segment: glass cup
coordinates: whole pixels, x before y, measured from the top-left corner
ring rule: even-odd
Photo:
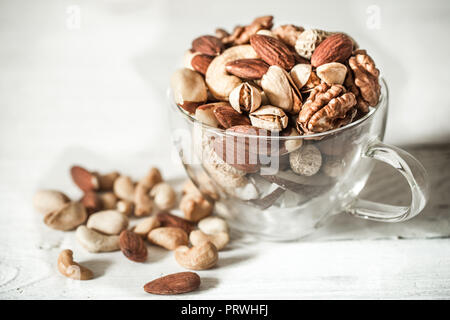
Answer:
[[[385,222],[399,222],[407,220],[419,214],[427,203],[429,188],[426,171],[416,159],[404,150],[383,143],[388,107],[388,91],[385,81],[381,78],[381,97],[378,105],[361,118],[341,128],[321,133],[298,136],[279,135],[261,130],[238,130],[231,132],[209,126],[201,123],[186,113],[170,99],[171,121],[174,142],[189,177],[208,200],[215,202],[215,213],[225,218],[233,229],[258,236],[265,239],[285,241],[298,239],[315,231],[331,215],[346,212],[356,217]],[[394,206],[360,199],[358,195],[364,187],[375,164],[374,159],[391,165],[405,177],[411,189],[411,204],[407,206]]]

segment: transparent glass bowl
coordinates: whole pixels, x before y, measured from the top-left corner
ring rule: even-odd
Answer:
[[[388,93],[386,83],[382,80],[380,102],[375,108],[371,108],[368,114],[344,127],[318,134],[298,136],[260,135],[256,132],[230,133],[203,124],[187,114],[170,99],[171,121],[173,139],[188,175],[206,198],[215,202],[215,213],[226,218],[232,228],[271,240],[291,240],[300,238],[316,230],[328,216],[344,211],[360,217],[381,221],[394,222],[406,220],[418,214],[426,204],[428,193],[428,185],[425,171],[419,162],[403,150],[383,144],[388,106]],[[392,165],[405,176],[412,189],[412,202],[410,207],[399,207],[366,201],[356,198],[366,183],[375,163],[373,159],[380,160]]]

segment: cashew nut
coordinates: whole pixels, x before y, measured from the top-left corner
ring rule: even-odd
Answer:
[[[205,242],[199,245],[189,248],[186,246],[181,246],[176,249],[175,254],[175,258],[178,263],[182,266],[188,269],[195,270],[203,270],[208,269],[212,267],[217,263],[218,259],[218,252],[216,247],[210,242]]]
[[[155,204],[161,209],[164,210],[168,210],[172,208],[175,204],[176,202],[176,194],[174,190],[169,184],[164,182],[160,182],[153,187],[150,192],[150,197],[151,195],[154,199]]]
[[[65,231],[71,230],[75,228],[86,221],[87,215],[86,211],[84,207],[81,203],[75,202],[69,202],[59,209],[51,212],[45,215],[44,219],[44,223],[48,226],[54,229]]]
[[[237,45],[239,46],[234,46],[226,50],[220,55],[213,59],[208,68],[205,77],[208,88],[215,98],[227,101],[232,90],[242,83],[242,80],[236,76],[228,74],[225,67],[228,62],[240,59],[248,59],[259,58],[251,45]]]
[[[180,204],[180,209],[184,214],[185,219],[191,221],[196,222],[202,219],[211,214],[214,206],[209,201],[205,199],[200,195],[191,194],[187,194],[182,197]]]
[[[63,193],[58,191],[52,190],[41,190],[37,191],[33,197],[33,205],[35,210],[43,214],[46,214],[52,211],[58,210],[65,204],[71,200]]]
[[[226,221],[224,219],[217,217],[213,216],[215,217],[208,217],[201,220],[198,224],[199,229],[205,233],[208,234],[214,234],[222,232],[224,232],[228,233],[228,225]]]
[[[61,252],[58,257],[57,267],[60,273],[65,276],[74,280],[88,280],[93,278],[93,272],[89,269],[73,261],[73,254],[72,250],[66,249]]]
[[[228,243],[230,240],[229,234],[226,232],[221,232],[213,234],[207,234],[203,232],[200,230],[195,230],[190,233],[189,239],[193,246],[198,246],[205,242],[211,242],[217,249],[219,251],[225,247]]]
[[[135,227],[133,231],[135,233],[145,238],[151,230],[160,227],[160,222],[156,216],[152,216],[144,219],[139,222]]]
[[[90,252],[94,253],[101,252],[106,252],[115,251],[120,249],[119,242],[119,236],[115,235],[110,236],[101,234],[96,231],[90,229],[83,225],[77,228],[76,233],[76,237],[78,241],[84,248]]]
[[[152,243],[160,246],[169,250],[175,250],[177,247],[189,244],[188,243],[188,235],[183,229],[174,227],[162,227],[151,230],[148,235],[148,240]]]
[[[153,201],[150,197],[149,192],[149,188],[140,182],[139,182],[137,186],[136,187],[134,197],[135,208],[135,212],[134,212],[137,217],[146,216],[150,215],[153,209]]]
[[[89,218],[87,222],[87,227],[108,235],[118,235],[120,232],[128,227],[128,218],[121,213],[115,210],[105,210],[92,214]]]
[[[162,176],[159,170],[155,167],[151,167],[148,173],[147,174],[139,183],[144,186],[149,190],[158,183],[162,182],[163,180]]]
[[[120,199],[129,201],[133,201],[134,199],[134,188],[135,190],[134,184],[131,178],[127,176],[119,176],[114,182],[114,184],[113,189],[116,196]]]

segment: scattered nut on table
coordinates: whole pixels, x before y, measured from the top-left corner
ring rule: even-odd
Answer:
[[[207,234],[200,230],[195,230],[190,233],[189,238],[190,242],[195,246],[201,245],[203,243],[207,242],[211,242],[216,247],[219,252],[221,250],[229,243],[230,239],[229,234],[226,232],[220,232],[212,234]]]
[[[146,238],[148,234],[151,230],[155,229],[161,226],[161,224],[157,217],[158,216],[152,216],[140,220],[136,226],[134,227],[133,232],[142,237],[142,238]]]
[[[92,253],[116,251],[120,249],[119,242],[119,236],[115,235],[105,235],[98,232],[94,230],[90,229],[83,225],[82,225],[77,228],[76,233],[76,237],[78,242],[87,250]]]
[[[174,227],[162,227],[151,230],[148,234],[148,239],[151,243],[162,247],[168,250],[175,250],[177,247],[189,244],[188,243],[188,235],[183,229]]]
[[[77,202],[71,202],[64,205],[60,208],[45,215],[44,219],[44,223],[48,226],[54,229],[59,230],[66,231],[74,229],[85,222],[87,217],[87,213],[84,207],[81,203]]]
[[[108,235],[118,235],[123,230],[127,228],[129,222],[127,217],[121,213],[115,210],[106,210],[104,211],[100,211],[91,215],[87,222],[87,227],[91,229],[95,230]]]
[[[151,281],[144,285],[145,292],[153,294],[164,295],[169,295],[180,294],[190,292],[195,290],[199,287],[201,282],[200,278],[197,273],[189,272],[181,272],[164,276]]]
[[[63,193],[59,191],[53,190],[39,190],[34,194],[33,199],[33,206],[35,210],[43,214],[46,214],[52,211],[58,210],[63,206],[70,201],[69,197]]]
[[[72,250],[66,249],[61,252],[58,257],[57,266],[60,273],[66,277],[75,280],[89,280],[93,278],[93,272],[89,269],[77,263],[73,259],[73,254]]]
[[[175,251],[175,259],[182,267],[193,270],[204,270],[209,269],[216,265],[218,258],[218,251],[216,247],[210,242],[204,242],[200,244],[191,248],[184,246],[179,246]]]

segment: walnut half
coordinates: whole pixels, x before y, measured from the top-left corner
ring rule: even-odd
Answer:
[[[325,83],[321,83],[312,90],[309,97],[302,108],[297,119],[297,126],[300,131],[306,133],[318,133],[338,128],[351,122],[356,114],[356,110],[354,107],[356,104],[356,98],[354,94],[350,92],[346,92],[346,89],[341,85],[334,85],[330,86]]]
[[[348,89],[354,93],[357,98],[357,108],[364,113],[368,112],[370,106],[376,106],[378,103],[381,91],[379,81],[379,71],[375,66],[373,59],[368,55],[365,50],[358,50],[353,53],[353,56],[349,58],[348,62],[352,72],[348,73],[345,83]]]

